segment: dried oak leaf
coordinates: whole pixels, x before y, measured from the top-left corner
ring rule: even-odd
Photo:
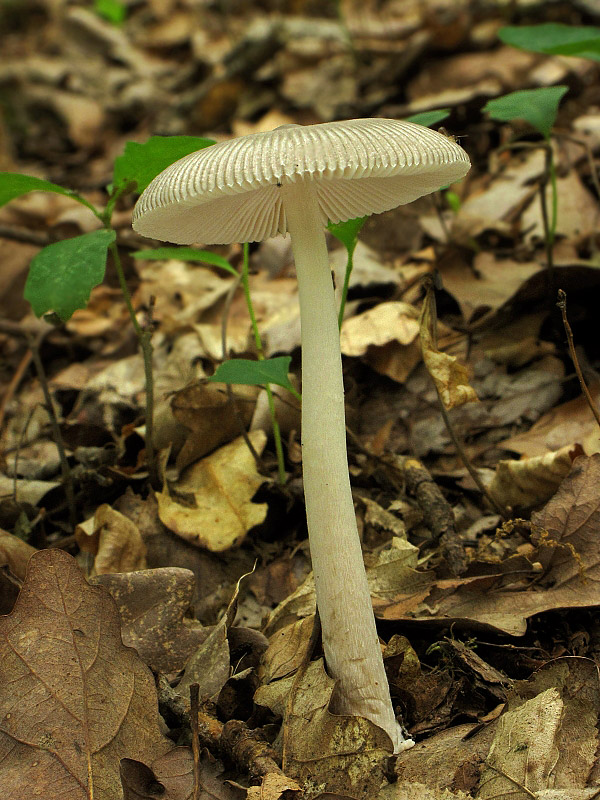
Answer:
[[[192,604],[195,590],[195,579],[192,571],[176,567],[166,567],[126,573],[119,573],[97,576],[90,582],[106,587],[115,601],[121,618],[121,631],[124,644],[136,649],[141,659],[153,670],[159,672],[172,672],[181,670],[189,657],[211,632],[194,620],[184,618]]]
[[[73,800],[115,800],[122,797],[119,764],[126,757],[150,763],[172,749],[172,744],[160,732],[156,693],[152,675],[133,650],[121,644],[119,617],[113,601],[104,588],[89,586],[73,558],[60,550],[42,550],[31,557],[26,579],[12,614],[0,619],[0,780],[5,796],[15,800],[30,800],[34,797],[66,798]]]

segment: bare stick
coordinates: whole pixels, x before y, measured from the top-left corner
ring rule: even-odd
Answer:
[[[192,800],[198,800],[201,788],[200,779],[200,763],[199,740],[199,725],[198,721],[199,709],[199,685],[196,683],[190,685],[190,716],[192,739],[192,748],[194,767],[194,783]]]
[[[594,416],[599,427],[600,427],[600,415],[584,378],[574,346],[574,340],[571,327],[568,321],[566,310],[566,304],[567,296],[563,289],[559,289],[557,306],[561,311],[562,319],[566,334],[569,348],[569,352],[583,393]]]
[[[32,357],[44,396],[53,435],[58,451],[69,512],[69,518],[71,529],[75,528],[77,520],[74,488],[72,475],[68,461],[59,423],[56,415],[45,372],[39,351],[39,339],[30,336],[29,341]]]

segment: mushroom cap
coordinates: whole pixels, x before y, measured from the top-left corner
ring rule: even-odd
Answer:
[[[383,212],[412,201],[464,177],[471,165],[466,152],[451,138],[422,126],[404,121],[376,118],[333,122],[306,126],[286,125],[269,132],[252,134],[218,143],[184,157],[168,167],[154,179],[139,198],[133,213],[133,228],[144,236],[182,244],[201,242],[208,244],[260,241],[286,232],[287,226],[280,185],[301,180],[314,183],[324,225],[370,214]]]

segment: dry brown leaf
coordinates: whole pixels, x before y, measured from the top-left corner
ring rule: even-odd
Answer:
[[[124,573],[100,575],[91,582],[104,586],[110,592],[120,613],[123,643],[137,650],[141,659],[154,671],[167,673],[180,671],[191,654],[208,636],[209,631],[198,623],[185,617],[194,599],[195,583],[194,574],[190,570],[173,567]]]
[[[378,252],[370,247],[364,241],[358,240],[353,255],[353,264],[349,284],[350,289],[365,288],[369,287],[396,286],[405,280],[399,272],[384,265]],[[336,299],[340,302],[346,273],[348,256],[345,248],[341,247],[332,251],[329,256],[330,265],[335,277]]]
[[[451,791],[447,789],[433,789],[421,783],[413,783],[405,781],[400,781],[384,787],[377,795],[375,800],[470,800],[471,795],[460,791]]]
[[[194,763],[191,750],[186,747],[176,747],[164,755],[154,760],[150,766],[132,759],[124,759],[121,764],[121,777],[123,788],[123,800],[154,800],[157,796],[164,800],[192,800],[194,787]],[[197,800],[243,800],[244,792],[225,779],[222,765],[211,756],[206,750],[200,754],[199,767],[199,791]]]
[[[363,313],[344,321],[341,332],[341,347],[343,355],[352,356],[362,356],[367,352],[368,348],[373,346],[378,347],[393,341],[405,346],[411,344],[417,337],[419,333],[418,311],[411,305],[401,302],[384,302]]]
[[[171,406],[174,418],[191,432],[177,459],[177,467],[180,471],[193,462],[239,435],[239,423],[232,411],[230,402],[224,384],[208,383],[195,383],[176,393],[172,399]],[[260,387],[237,385],[234,388],[234,399],[244,427],[250,423]]]
[[[259,676],[262,683],[266,684],[284,677],[296,672],[307,656],[312,631],[314,623],[314,615],[303,618],[279,630],[270,637],[269,645],[261,660]]]
[[[158,506],[156,498],[153,492],[144,499],[129,490],[118,500],[118,508],[135,522],[142,532],[148,551],[148,563],[150,567],[177,567],[190,570],[194,573],[196,585],[192,608],[194,616],[208,626],[213,624],[219,619],[223,609],[227,605],[240,574],[250,572],[257,555],[250,549],[242,548],[228,552],[226,560],[217,554],[196,547],[187,541],[169,533],[158,517]]]
[[[474,390],[469,384],[468,373],[466,368],[458,362],[456,357],[437,350],[432,334],[434,322],[434,310],[430,301],[431,293],[428,293],[424,301],[420,321],[420,332],[422,352],[425,365],[437,388],[440,398],[446,410],[479,400]]]
[[[597,533],[600,522],[600,500],[597,490],[600,480],[600,455],[578,457],[556,493],[543,509],[531,517],[538,534],[534,538],[537,548],[519,570],[514,559],[509,559],[496,575],[454,582],[438,582],[419,611],[411,614],[411,619],[470,619],[516,636],[525,634],[527,617],[552,609],[600,606],[600,544]],[[403,618],[401,612],[395,614],[391,605],[378,614],[385,619]],[[543,576],[533,570],[527,578],[527,565],[535,560],[544,570]],[[502,574],[505,567],[508,586],[502,589]],[[530,590],[530,583],[535,583],[535,590]]]
[[[417,340],[407,346],[402,346],[395,342],[371,349],[366,354],[365,359],[370,366],[377,372],[390,378],[398,383],[404,383],[422,359],[421,349]]]
[[[537,191],[537,187],[531,182],[541,176],[544,170],[544,154],[542,150],[534,150],[516,158],[501,172],[492,178],[487,187],[480,192],[471,194],[461,206],[453,229],[464,229],[466,235],[472,238],[478,235],[487,228],[503,230],[502,223],[511,219]]]
[[[477,797],[483,800],[491,800],[509,793],[511,797],[531,797],[528,793],[550,788],[550,777],[558,759],[559,733],[564,704],[557,689],[551,688],[524,703],[513,711],[506,712],[500,719],[486,762],[487,767],[483,772]],[[518,792],[518,785],[525,788]]]
[[[258,689],[255,695],[255,702],[284,717],[284,772],[305,787],[310,787],[311,796],[326,791],[358,797],[374,796],[384,782],[385,765],[391,751],[391,743],[386,733],[365,719],[332,714],[329,710],[336,682],[325,673],[323,659],[308,664],[305,674],[295,689],[287,716],[288,698],[295,677],[284,678]]]
[[[552,788],[574,793],[569,797],[577,797],[576,790],[583,790],[588,783],[594,784],[594,772],[597,762],[598,731],[597,727],[600,707],[600,688],[598,671],[595,663],[589,659],[565,657],[548,662],[527,681],[520,681],[515,684],[513,694],[509,699],[510,707],[513,708],[549,689],[558,691],[564,706],[558,733],[558,757],[552,769]]]
[[[91,575],[125,572],[146,569],[146,549],[139,529],[131,520],[112,508],[107,504],[102,504],[96,511],[94,517],[76,527],[76,540],[82,550],[95,556]]]
[[[60,486],[60,482],[20,479],[15,480],[0,474],[0,497],[7,498],[12,498],[15,489],[18,502],[27,503],[34,506],[41,502],[46,495],[52,490]]]
[[[581,455],[581,450],[568,445],[555,452],[521,460],[503,460],[498,463],[493,479],[488,488],[491,495],[500,507],[529,507],[538,505],[550,499],[570,470],[575,455]]]
[[[558,206],[557,233],[571,240],[585,240],[596,231],[598,226],[600,211],[596,197],[586,188],[575,170],[571,170],[566,176],[557,178]],[[527,240],[534,238],[544,240],[544,227],[540,202],[534,200],[525,211],[521,218],[521,228],[525,231]],[[551,188],[549,184],[546,188],[547,200],[551,204]]]
[[[235,279],[229,274],[217,273],[196,263],[171,259],[163,261],[139,261],[139,271],[142,282],[135,299],[146,305],[152,295],[156,297],[154,317],[162,322],[166,331],[175,331],[199,321],[203,313],[227,295]]]
[[[7,566],[13,575],[22,580],[24,579],[28,562],[30,558],[37,550],[26,542],[14,535],[1,529],[0,531],[0,567]]]
[[[538,262],[519,262],[513,259],[496,259],[493,253],[483,251],[475,255],[472,265],[464,258],[455,258],[444,264],[442,275],[444,288],[451,293],[459,305],[464,318],[469,321],[475,313],[484,310],[496,310],[510,299],[530,277],[541,270]]]
[[[264,634],[269,636],[281,629],[315,613],[316,601],[314,578],[312,571],[300,586],[280,603],[271,613],[268,620],[263,629]]]
[[[251,499],[265,479],[257,471],[254,459],[243,438],[239,438],[188,468],[178,482],[172,487],[157,494],[159,518],[168,528],[193,544],[218,553],[236,546],[242,542],[250,528],[264,522],[268,505],[252,503]],[[262,431],[254,431],[248,435],[259,455],[266,444],[266,434]]]
[[[230,651],[228,639],[228,633],[236,615],[239,590],[240,578],[225,613],[202,644],[192,653],[185,666],[183,675],[175,690],[177,694],[181,697],[188,708],[190,704],[190,686],[196,682],[199,686],[199,695],[202,700],[215,697],[226,683],[231,673],[230,662]]]
[[[52,796],[86,800],[114,800],[122,795],[118,763],[125,757],[149,763],[172,749],[172,743],[160,733],[156,693],[152,674],[132,650],[121,643],[118,613],[106,589],[88,586],[73,557],[59,550],[47,550],[34,554],[29,564],[26,580],[12,613],[0,620],[1,639],[0,678],[0,746],[2,753],[2,789],[11,800],[30,800],[52,788]]]
[[[568,445],[581,444],[586,454],[591,455],[600,451],[600,433],[596,422],[584,396],[580,396],[553,408],[539,419],[528,431],[514,436],[500,443],[503,448],[531,457],[541,455]],[[594,384],[589,387],[596,406],[600,400],[600,385]]]
[[[286,800],[292,800],[293,797],[301,792],[300,786],[294,781],[284,775],[274,772],[268,772],[262,779],[260,786],[250,787],[247,792],[246,800],[279,800],[285,794]]]

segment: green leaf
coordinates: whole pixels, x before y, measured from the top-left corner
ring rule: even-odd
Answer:
[[[119,0],[95,0],[94,7],[95,12],[101,17],[118,26],[122,25],[126,17],[127,11],[126,6]]]
[[[421,112],[410,116],[405,119],[408,121],[428,127],[439,123],[446,119],[450,116],[450,109],[438,109],[425,112]]]
[[[483,109],[493,119],[500,121],[511,121],[517,119],[524,119],[544,136],[548,140],[557,115],[558,106],[563,96],[569,89],[565,86],[555,86],[535,89],[517,91],[496,99],[489,101]]]
[[[523,26],[508,26],[500,29],[498,33],[500,39],[505,43],[521,49],[555,55],[576,56],[600,61],[600,28],[594,27],[579,27],[556,23],[546,23],[541,25]]]
[[[113,184],[115,190],[121,190],[130,184],[135,184],[137,191],[141,193],[156,176],[172,163],[193,152],[214,144],[213,140],[201,137],[183,136],[164,137],[160,136],[153,136],[144,143],[128,142],[125,147],[124,153],[115,160]]]
[[[43,179],[19,173],[5,172],[0,172],[0,206],[5,204],[18,197],[33,191],[44,191],[56,193],[69,197],[85,206],[96,213],[96,210],[89,202],[73,191]]]
[[[346,248],[349,255],[353,253],[358,240],[358,235],[364,224],[368,218],[367,216],[352,219],[339,223],[328,223],[328,229],[332,235],[340,241]]]
[[[64,321],[68,320],[77,309],[85,308],[89,299],[91,289],[103,281],[106,265],[107,249],[115,240],[115,231],[99,230],[52,244],[44,248],[32,259],[24,293],[25,298],[29,301],[36,315],[40,316],[48,312],[54,312]]]
[[[224,257],[209,251],[182,246],[175,246],[173,247],[164,247],[135,251],[131,253],[132,257],[136,259],[158,260],[165,259],[179,259],[179,260],[205,263],[223,269],[237,277],[238,273]]]
[[[209,379],[211,381],[232,384],[256,385],[275,384],[292,391],[295,391],[288,377],[289,366],[291,361],[291,356],[286,356],[256,361],[245,359],[233,359],[223,362]]]

